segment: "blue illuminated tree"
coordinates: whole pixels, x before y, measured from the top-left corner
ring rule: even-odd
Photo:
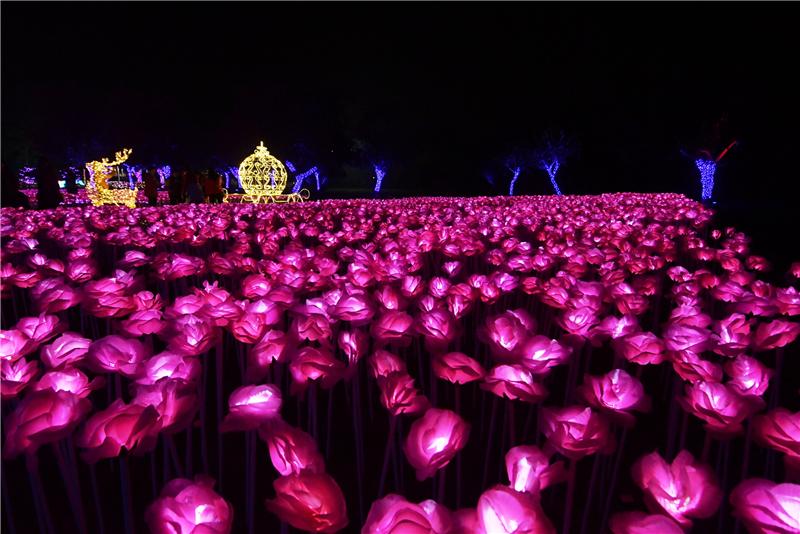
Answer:
[[[533,159],[536,166],[547,173],[556,195],[561,195],[563,194],[556,180],[557,175],[565,160],[574,153],[574,143],[566,136],[564,132],[559,132],[557,136],[550,132],[545,134],[539,147],[534,153]]]
[[[704,145],[711,148],[702,148],[697,150],[693,158],[694,165],[697,169],[699,174],[701,190],[700,195],[702,202],[707,203],[712,201],[716,175],[720,162],[738,142],[736,139],[730,142],[720,151],[718,155],[714,156],[714,152],[723,146],[723,131],[727,126],[727,114],[723,114],[720,119],[714,122],[706,129],[706,133],[703,137]],[[681,150],[682,154],[688,156],[685,150]]]
[[[513,196],[515,187],[518,180],[527,163],[527,160],[521,152],[517,150],[505,159],[504,164],[505,168],[512,174],[509,183],[509,196]]]

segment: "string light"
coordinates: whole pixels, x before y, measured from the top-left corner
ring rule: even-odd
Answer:
[[[316,166],[315,166],[310,169],[300,174],[295,177],[295,182],[292,189],[292,193],[298,193],[302,186],[304,179],[311,175],[315,173],[317,180],[317,190],[319,190],[319,177],[318,170]]]
[[[539,160],[539,167],[547,172],[548,175],[555,191],[558,196],[563,195],[555,179],[557,174],[560,167],[560,163],[558,159],[554,158],[550,163],[544,160]]]
[[[707,159],[700,158],[695,161],[695,164],[700,174],[701,188],[701,200],[705,201],[710,199],[713,193],[714,181],[717,165],[716,161]]]
[[[513,175],[513,176],[510,183],[509,190],[509,196],[513,196],[514,195],[514,191],[515,185],[518,179],[521,172],[521,167],[518,166],[512,169]]]
[[[375,192],[379,192],[382,186],[382,182],[386,174],[386,168],[384,163],[378,163],[373,165],[375,176],[376,181],[374,189]]]
[[[289,160],[286,160],[285,163],[286,167],[288,168],[290,172],[294,173],[296,172],[296,168],[295,167]]]
[[[270,202],[272,197],[283,194],[287,180],[287,173],[283,164],[269,153],[268,149],[261,142],[254,152],[240,163],[238,175],[240,183],[245,192],[246,201],[257,203]]]

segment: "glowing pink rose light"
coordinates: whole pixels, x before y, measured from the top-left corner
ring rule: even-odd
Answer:
[[[779,484],[763,479],[749,479],[742,482],[731,491],[730,500],[733,507],[733,515],[739,518],[746,526],[751,533],[771,533],[779,534],[800,532],[800,485],[787,483]]]
[[[46,389],[27,394],[16,408],[6,419],[6,439],[3,451],[4,458],[13,458],[24,452],[32,455],[42,445],[56,441],[70,435],[76,426],[91,409],[91,405],[88,400],[68,392]]]
[[[688,412],[705,421],[708,430],[722,436],[732,435],[742,431],[742,421],[764,406],[763,400],[758,397],[740,395],[736,390],[723,384],[700,381],[694,384],[686,384],[685,396],[677,398],[680,405]]]
[[[485,375],[485,371],[478,361],[460,352],[452,352],[443,355],[435,356],[431,361],[433,373],[439,378],[455,384],[464,384],[479,380]]]
[[[536,500],[530,494],[518,492],[505,486],[498,485],[485,491],[478,500],[477,510],[478,526],[487,534],[520,534],[524,533],[537,534],[556,534],[555,529]]]
[[[589,405],[611,413],[621,418],[624,422],[631,423],[633,418],[628,412],[632,410],[641,411],[649,411],[650,399],[645,395],[644,388],[640,381],[633,377],[623,370],[615,369],[604,375],[599,377],[588,375],[584,376],[584,382],[578,389],[579,394],[584,398]]]
[[[491,369],[484,377],[480,387],[500,397],[531,403],[539,402],[547,396],[547,389],[540,383],[535,381],[531,371],[520,365],[500,365]]]
[[[15,361],[5,360],[0,361],[0,395],[4,401],[15,397],[25,388],[38,372],[38,362],[34,360],[29,362],[22,358]]]
[[[649,515],[642,512],[625,512],[616,514],[611,517],[609,528],[612,534],[683,534],[684,530],[680,526],[667,516],[658,514]]]
[[[220,429],[223,432],[252,430],[257,428],[267,421],[274,418],[279,417],[282,401],[280,390],[274,385],[269,384],[265,385],[243,386],[233,391],[229,398],[229,413],[222,422]]]
[[[435,472],[448,464],[452,459],[466,444],[469,434],[469,425],[455,413],[449,410],[429,408],[420,419],[415,420],[412,424],[404,444],[404,451],[409,462],[416,469],[416,476],[418,480],[424,480],[431,477]]]
[[[197,475],[194,481],[180,478],[172,480],[163,488],[159,498],[149,505],[145,512],[145,520],[152,534],[228,534],[232,531],[233,515],[233,507],[213,490],[215,480],[203,475]]]
[[[556,462],[550,465],[550,458],[536,446],[517,446],[509,449],[505,457],[506,468],[511,488],[519,492],[526,492],[535,495],[547,487],[562,481],[566,478],[563,462]]]
[[[282,475],[299,474],[303,472],[321,473],[325,471],[325,464],[314,440],[309,434],[298,428],[292,427],[280,419],[271,419],[259,429],[259,436],[268,446],[271,461],[276,470]]]
[[[158,423],[159,413],[154,407],[134,404],[125,404],[122,399],[117,399],[105,409],[92,415],[87,421],[77,436],[76,443],[79,447],[86,449],[81,455],[84,460],[89,463],[94,463],[102,459],[118,456],[123,448],[132,451],[136,449],[145,452],[155,446],[156,433],[154,427]]]
[[[793,413],[784,408],[778,408],[765,414],[754,417],[752,423],[756,442],[785,454],[787,462],[796,467],[800,467],[800,412]]]
[[[305,472],[281,477],[272,482],[277,496],[266,502],[267,509],[294,528],[311,532],[335,533],[347,526],[348,522],[345,500],[341,490],[332,477],[326,474]]]
[[[684,450],[677,455],[670,465],[656,452],[644,456],[638,460],[632,469],[633,480],[643,490],[648,508],[655,512],[663,512],[684,526],[691,526],[691,518],[708,518],[716,512],[721,502],[723,495],[714,478],[713,472],[708,466],[697,463],[691,453]]]
[[[576,460],[588,455],[599,453],[608,454],[614,450],[615,444],[607,422],[600,414],[593,412],[590,407],[572,406],[563,408],[546,408],[542,409],[543,425],[543,432],[547,438],[549,444],[566,457]]]

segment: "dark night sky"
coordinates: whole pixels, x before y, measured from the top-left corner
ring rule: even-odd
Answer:
[[[289,157],[295,143],[305,143],[336,184],[355,137],[366,140],[391,163],[388,188],[402,181],[410,192],[491,193],[482,175],[487,168],[515,146],[530,146],[548,126],[567,129],[580,145],[580,153],[563,167],[562,190],[581,193],[622,190],[698,192],[693,163],[679,152],[698,148],[707,126],[727,112],[726,137],[741,140],[719,173],[718,195],[729,205],[788,206],[792,196],[779,193],[797,182],[793,159],[797,142],[796,30],[790,4],[694,3],[636,4],[408,3],[397,4],[217,3],[2,3],[2,130],[4,159],[15,160],[21,145],[59,157],[69,146],[134,147],[134,163],[162,162],[202,166],[214,158],[236,164],[262,139],[280,157]],[[536,171],[523,175],[518,192],[549,193],[546,175]]]

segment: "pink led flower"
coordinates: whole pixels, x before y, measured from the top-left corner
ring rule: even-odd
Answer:
[[[455,413],[449,410],[429,408],[420,419],[415,420],[412,424],[404,444],[404,451],[407,459],[416,471],[417,480],[424,480],[433,476],[435,472],[447,465],[452,459],[466,444],[469,434],[469,425]]]
[[[217,342],[220,333],[218,328],[206,320],[192,314],[188,314],[174,320],[170,323],[169,328],[171,335],[168,342],[168,346],[171,351],[189,356],[197,356],[207,351]]]
[[[609,527],[612,534],[684,534],[684,529],[667,516],[658,514],[649,515],[643,512],[625,512],[612,515]]]
[[[547,438],[550,445],[563,455],[573,460],[579,459],[585,456],[597,453],[607,454],[613,451],[615,446],[613,436],[610,432],[607,421],[599,414],[592,411],[590,407],[573,406],[562,408],[542,408],[543,426],[543,432]]]
[[[375,378],[388,376],[390,373],[397,372],[406,372],[406,366],[404,361],[397,356],[387,351],[381,350],[377,350],[368,360],[372,376]]]
[[[664,345],[660,339],[651,332],[637,332],[623,336],[612,341],[612,346],[617,354],[623,357],[630,362],[640,365],[657,365],[664,361]]]
[[[800,467],[800,412],[793,413],[784,408],[777,408],[764,415],[755,416],[752,421],[753,428],[756,441],[765,446],[778,451],[786,455],[786,459],[789,464]]]
[[[585,375],[583,384],[578,388],[578,393],[589,405],[608,412],[613,417],[617,417],[622,423],[629,424],[633,422],[633,416],[628,412],[632,410],[649,412],[650,402],[649,396],[645,395],[644,388],[640,381],[633,377],[623,370],[615,369],[600,377]]]
[[[159,413],[154,407],[134,404],[125,404],[122,399],[117,399],[104,410],[96,413],[89,418],[77,436],[76,443],[79,447],[86,449],[81,456],[87,463],[95,463],[99,460],[118,456],[123,448],[131,451],[135,449],[145,452],[155,446]]]
[[[231,534],[234,513],[232,506],[213,490],[215,481],[207,476],[198,474],[193,481],[181,478],[171,480],[163,489],[158,499],[149,505],[145,512],[145,520],[152,534]]]
[[[14,361],[30,353],[36,349],[37,345],[29,339],[26,334],[17,329],[0,330],[0,360],[7,361]]]
[[[666,348],[671,351],[678,352],[684,351],[699,354],[708,348],[711,343],[711,332],[704,328],[684,325],[677,323],[670,323],[664,330],[662,335]]]
[[[185,430],[192,422],[198,410],[199,406],[196,389],[192,387],[188,387],[186,383],[180,380],[166,379],[151,385],[136,385],[135,390],[135,395],[131,403],[140,406],[155,408],[158,413],[158,419],[148,430],[149,434],[163,433],[169,435]]]
[[[685,351],[683,352],[671,353],[673,368],[676,373],[683,380],[692,383],[703,381],[706,382],[717,382],[721,381],[723,376],[722,367],[718,364],[704,359],[692,352]]]
[[[648,508],[655,512],[664,512],[686,528],[692,525],[691,518],[708,518],[716,512],[721,502],[723,495],[714,478],[713,472],[708,466],[697,463],[691,453],[684,450],[679,453],[670,465],[656,452],[644,456],[637,461],[631,470],[634,481],[643,491]]]
[[[160,334],[164,329],[166,324],[163,320],[161,311],[149,309],[151,310],[143,310],[134,312],[125,320],[121,321],[121,330],[128,335],[134,337],[138,337],[151,334]]]
[[[730,497],[730,501],[733,507],[733,515],[739,518],[751,533],[786,534],[800,532],[800,516],[797,512],[800,507],[800,485],[787,483],[779,484],[763,479],[749,479],[742,482],[732,490]]]
[[[748,347],[750,343],[750,339],[751,321],[747,320],[744,315],[735,313],[715,323],[713,329],[716,336],[716,346],[711,350],[720,355],[730,357],[734,357],[744,352]]]
[[[506,312],[487,321],[481,333],[481,339],[488,344],[493,357],[502,362],[508,362],[512,363],[519,359],[519,355],[523,344],[528,337],[533,334],[534,322],[526,315],[521,315],[519,310]]]
[[[485,371],[482,367],[479,362],[460,352],[453,352],[442,355],[434,356],[431,361],[432,371],[439,379],[446,380],[454,384],[464,384],[479,380],[485,375]]]
[[[293,358],[289,365],[289,370],[292,376],[293,381],[291,389],[293,393],[304,391],[309,381],[319,381],[323,388],[330,388],[343,376],[346,370],[345,364],[333,356],[329,350],[310,347],[303,347]]]
[[[193,357],[189,357],[169,352],[162,352],[144,361],[136,378],[136,384],[141,385],[152,385],[164,380],[179,380],[187,384],[196,382],[199,377],[201,369],[201,365],[198,359]]]
[[[544,399],[547,395],[547,390],[542,384],[535,381],[531,372],[521,365],[500,365],[491,369],[480,384],[481,388],[498,396],[530,403],[535,403]]]
[[[752,341],[753,350],[758,352],[772,349],[782,347],[794,341],[800,333],[800,323],[796,323],[780,320],[775,320],[768,323],[760,323],[753,336]]]
[[[730,387],[736,390],[743,395],[748,395],[761,396],[765,393],[769,386],[769,382],[772,375],[772,370],[768,368],[757,359],[743,355],[739,355],[734,359],[725,363],[724,367],[725,373],[732,379],[726,384]]]
[[[381,403],[394,417],[402,414],[411,415],[419,413],[425,410],[429,407],[429,403],[427,399],[414,385],[414,378],[404,372],[400,371],[390,373],[385,376],[379,376],[377,379],[378,385],[381,391]]]
[[[277,330],[268,330],[258,342],[248,349],[246,379],[247,382],[257,382],[261,380],[265,377],[272,362],[285,360],[288,338],[284,332]]]
[[[96,377],[90,381],[86,375],[78,369],[68,367],[59,370],[55,370],[44,373],[40,379],[33,386],[32,391],[51,390],[55,392],[62,391],[70,393],[80,398],[85,398],[89,396],[92,391],[102,387],[105,382],[104,377]]]
[[[447,534],[449,530],[434,528],[428,515],[421,505],[411,503],[401,496],[394,494],[389,494],[384,497],[372,503],[365,523],[361,530],[361,534]]]
[[[338,319],[349,322],[355,326],[367,324],[373,316],[375,312],[374,306],[368,296],[364,294],[355,293],[344,297],[340,300],[332,311],[332,315]]]
[[[50,389],[28,393],[12,413],[6,419],[6,439],[3,451],[3,458],[13,458],[24,452],[33,455],[41,445],[54,442],[68,436],[91,409],[91,405],[88,400],[64,391],[57,392]]]
[[[727,436],[739,433],[742,429],[742,421],[765,406],[763,400],[758,397],[740,395],[736,390],[720,383],[700,382],[693,384],[686,384],[685,396],[677,398],[680,405],[688,412],[705,421],[707,430],[722,436]]]
[[[591,328],[595,325],[597,318],[595,311],[587,307],[581,307],[579,308],[566,310],[558,319],[559,325],[566,331],[571,334],[583,337],[587,337]]]
[[[774,303],[782,315],[793,316],[800,315],[800,293],[793,287],[782,289],[778,289],[774,299]]]
[[[477,509],[478,523],[479,528],[487,534],[556,534],[555,529],[534,497],[529,494],[515,491],[507,486],[497,485],[483,492],[478,501]]]
[[[414,321],[412,317],[403,311],[390,311],[383,314],[371,324],[371,334],[378,342],[385,345],[408,346],[411,342],[413,338],[413,328]]]
[[[223,421],[220,428],[221,432],[254,430],[270,419],[279,417],[282,400],[280,391],[276,386],[270,384],[266,385],[243,386],[233,391],[228,399],[229,413]]]
[[[93,342],[88,348],[88,362],[94,371],[100,373],[118,373],[128,377],[136,376],[139,371],[141,365],[149,355],[146,346],[137,340],[114,335],[110,335]]]
[[[635,316],[630,314],[620,317],[610,315],[603,319],[597,324],[591,328],[589,335],[590,340],[594,346],[600,346],[605,341],[609,339],[616,339],[631,333],[639,332],[641,330]]]
[[[66,325],[59,320],[58,316],[42,314],[36,317],[27,317],[19,320],[16,326],[18,330],[27,336],[30,341],[34,346],[38,346],[42,343],[54,337],[63,331]]]
[[[259,430],[259,436],[268,446],[270,457],[274,468],[282,475],[299,474],[303,472],[321,473],[325,472],[325,464],[313,438],[301,429],[290,426],[281,419],[277,418],[268,420]]]
[[[517,446],[509,449],[505,457],[506,468],[511,488],[519,492],[526,492],[536,496],[542,490],[550,486],[565,480],[566,476],[563,463],[561,461],[550,464],[550,458],[536,446]]]
[[[0,395],[4,401],[16,397],[25,388],[38,372],[38,361],[33,361],[27,362],[23,357],[15,361],[5,360],[0,361]]]
[[[369,343],[369,336],[360,330],[346,331],[344,330],[339,333],[338,340],[338,347],[344,352],[348,359],[348,363],[351,367],[357,364],[358,360],[365,354],[368,349]]]
[[[572,347],[563,344],[544,336],[537,335],[529,338],[524,344],[521,350],[521,358],[518,362],[536,375],[543,375],[548,373],[552,367],[566,363],[573,351]]]
[[[347,526],[348,522],[345,500],[341,490],[332,477],[326,474],[305,472],[281,477],[273,482],[277,498],[265,501],[267,509],[278,516],[281,520],[298,529],[311,532],[335,533]]]
[[[452,316],[449,312],[441,310],[434,310],[420,314],[417,324],[418,330],[425,338],[425,344],[429,351],[433,352],[437,352],[445,350],[448,344],[456,337],[458,328],[457,324]]]

